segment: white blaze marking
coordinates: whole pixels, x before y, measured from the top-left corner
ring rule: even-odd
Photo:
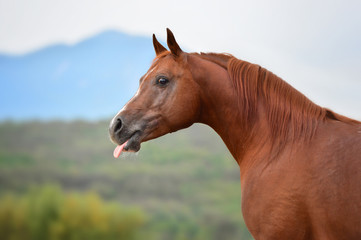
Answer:
[[[132,99],[137,97],[139,95],[140,89],[140,85],[137,90],[137,91],[132,98]]]
[[[114,122],[121,112],[126,110],[127,106],[130,101],[138,96],[140,91],[140,86],[139,86],[136,93],[135,94],[123,107],[115,116],[112,120],[111,122],[112,126]],[[143,80],[147,78],[149,74],[153,72],[156,68],[158,66],[155,66],[151,69],[150,69],[144,77]]]
[[[144,77],[145,80],[147,78],[149,74],[153,72],[157,66],[154,66],[153,68],[148,71],[148,72]]]

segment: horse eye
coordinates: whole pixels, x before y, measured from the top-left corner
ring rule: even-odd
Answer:
[[[157,81],[157,84],[163,86],[164,86],[170,81],[168,79],[164,77],[160,77]]]

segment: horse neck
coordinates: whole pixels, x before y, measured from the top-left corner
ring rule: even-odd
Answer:
[[[212,127],[221,137],[236,160],[240,164],[247,156],[252,159],[256,155],[265,154],[269,156],[275,156],[288,145],[302,139],[311,138],[316,129],[318,124],[322,124],[328,111],[316,105],[281,79],[270,72],[260,67],[231,57],[226,67],[211,58],[204,58],[194,55],[189,57],[189,65],[194,79],[199,83],[201,91],[202,107],[199,121]]]
[[[202,104],[200,116],[198,121],[207,125],[214,129],[222,139],[232,155],[239,164],[243,157],[247,148],[251,142],[250,137],[254,132],[254,128],[244,124],[244,122],[238,111],[238,105],[237,96],[229,76],[227,69],[224,68],[210,61],[205,60],[199,57],[190,55],[188,59],[191,72],[193,77],[200,87],[201,95],[200,95]]]

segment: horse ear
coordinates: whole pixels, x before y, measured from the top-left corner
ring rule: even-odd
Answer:
[[[178,56],[183,52],[177,43],[175,39],[173,34],[169,28],[167,28],[167,44],[171,52],[172,53],[177,56]]]
[[[155,34],[153,34],[153,45],[157,56],[163,52],[168,50],[165,47],[160,44],[156,38]]]

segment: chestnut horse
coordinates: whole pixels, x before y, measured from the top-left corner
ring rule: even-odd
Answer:
[[[161,45],[153,34],[153,43],[156,55],[149,70],[140,80],[139,89],[135,95],[112,120],[109,129],[111,138],[117,145],[113,156],[118,157],[122,151],[139,151],[141,143],[190,126],[194,123],[207,124],[218,133],[239,165],[241,177],[242,211],[246,225],[255,239],[288,239],[334,239],[361,240],[361,123],[314,104],[303,95],[271,72],[257,65],[236,58],[228,54],[202,53],[187,53],[181,50],[171,31],[167,28],[167,43],[170,51]]]

